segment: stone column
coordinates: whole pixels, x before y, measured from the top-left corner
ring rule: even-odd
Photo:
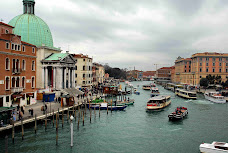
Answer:
[[[63,68],[64,76],[63,80],[64,84],[63,88],[65,89],[66,87],[66,68]]]
[[[48,86],[48,70],[46,66],[45,68],[45,88],[49,87]]]
[[[70,88],[70,74],[71,76],[70,71],[71,71],[69,67],[68,68],[68,88]]]
[[[73,68],[72,73],[72,88],[76,87],[75,86],[75,70]]]
[[[44,73],[45,70],[43,66],[41,72],[42,70],[42,77],[41,75],[42,78],[41,87],[45,88],[45,82],[44,75],[45,71]]]
[[[56,67],[53,67],[53,87],[55,90],[56,86]]]

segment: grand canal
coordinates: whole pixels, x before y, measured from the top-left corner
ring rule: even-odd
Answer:
[[[99,152],[123,152],[136,153],[143,152],[166,153],[199,153],[199,146],[202,142],[223,141],[228,142],[228,108],[227,104],[214,104],[204,99],[202,95],[198,95],[198,100],[186,100],[175,96],[173,92],[163,89],[163,87],[159,86],[158,87],[161,93],[165,95],[171,95],[172,99],[171,105],[161,111],[153,112],[146,112],[145,107],[150,95],[150,91],[144,91],[141,89],[143,84],[147,84],[150,82],[131,82],[135,87],[139,85],[138,89],[141,93],[141,95],[132,95],[129,97],[135,99],[135,104],[132,106],[128,106],[125,111],[109,112],[108,116],[106,111],[101,111],[101,118],[98,117],[98,110],[96,113],[96,119],[93,113],[92,122],[91,124],[89,120],[89,113],[87,112],[84,127],[80,122],[80,128],[77,130],[77,122],[74,121],[74,146],[70,148],[70,125],[65,121],[64,128],[62,128],[60,123],[59,134],[59,145],[55,146],[56,134],[55,130],[50,123],[46,132],[45,133],[44,126],[40,125],[38,127],[38,132],[35,136],[33,128],[26,128],[24,140],[21,140],[21,133],[17,132],[15,137],[15,144],[12,144],[9,134],[9,152],[12,153],[24,152],[25,153],[41,153],[45,152],[52,153],[56,152],[60,153],[67,152],[92,152],[90,153]],[[188,108],[190,114],[183,121],[173,122],[169,122],[167,115],[174,110],[178,106],[184,106]],[[0,148],[5,148],[5,142],[4,138],[0,138]]]

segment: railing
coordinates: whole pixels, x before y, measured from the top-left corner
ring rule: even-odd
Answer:
[[[13,87],[12,89],[11,87],[11,92],[14,92],[12,93],[17,92],[22,92],[23,90],[23,88],[21,87]]]
[[[22,71],[22,69],[12,69],[12,74],[20,74]]]

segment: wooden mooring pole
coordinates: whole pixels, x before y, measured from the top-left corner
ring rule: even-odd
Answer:
[[[58,145],[58,113],[56,113],[56,145]]]
[[[54,108],[53,110],[53,128],[54,126]]]
[[[15,130],[14,125],[14,121],[12,119],[12,141],[14,144],[14,138]]]
[[[64,111],[62,109],[62,129],[64,125]]]
[[[35,115],[35,125],[34,129],[35,131],[35,135],[37,132],[37,122],[36,113]]]
[[[69,121],[69,108],[68,106],[67,115],[67,124]]]
[[[8,136],[6,134],[5,141],[5,153],[8,153]]]
[[[96,108],[94,106],[94,118],[96,118]]]
[[[77,113],[79,113],[78,122],[78,130],[79,128],[80,116],[80,112]]]
[[[99,119],[100,117],[100,108],[101,104],[99,104]]]
[[[45,132],[47,129],[47,111],[46,111],[45,124]]]
[[[22,134],[22,140],[24,140],[24,131],[23,122],[23,118],[21,118],[21,122]]]
[[[84,125],[84,110],[83,112],[83,127]]]

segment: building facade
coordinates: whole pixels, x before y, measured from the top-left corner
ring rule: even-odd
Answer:
[[[72,54],[74,59],[78,62],[75,65],[75,82],[76,86],[81,87],[86,87],[90,88],[92,85],[93,78],[92,75],[92,58],[88,57],[88,55],[78,54]]]
[[[103,65],[97,63],[93,63],[93,85],[98,85],[99,83],[103,83],[104,81],[105,73],[105,69]]]
[[[0,21],[0,60],[1,58],[0,65],[0,103],[0,107],[8,107],[12,105],[14,106],[19,104],[20,105],[28,105],[36,103],[36,60],[37,46],[21,41],[21,36],[13,34],[13,27]]]

